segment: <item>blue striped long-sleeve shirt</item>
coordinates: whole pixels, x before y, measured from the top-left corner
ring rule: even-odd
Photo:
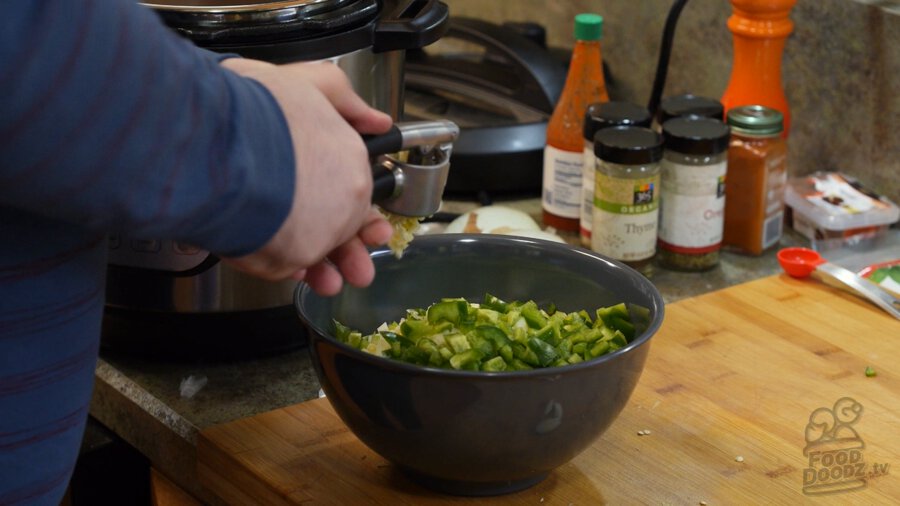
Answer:
[[[90,399],[103,304],[107,233],[118,232],[134,237],[175,239],[227,255],[246,254],[261,246],[275,232],[289,211],[292,196],[294,158],[285,119],[271,95],[259,84],[219,68],[217,55],[198,49],[163,26],[154,13],[130,0],[32,0],[4,2],[0,25],[0,504],[58,504],[74,465]]]

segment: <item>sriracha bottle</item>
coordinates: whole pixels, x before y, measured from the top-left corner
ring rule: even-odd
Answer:
[[[600,15],[584,13],[576,15],[574,33],[576,41],[563,91],[548,124],[543,169],[542,204],[544,224],[561,231],[578,232],[583,192],[581,188],[584,159],[583,121],[589,104],[609,101],[602,70],[602,58],[600,42],[602,34],[603,19]]]

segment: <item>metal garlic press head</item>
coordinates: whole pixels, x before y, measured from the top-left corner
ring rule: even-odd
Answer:
[[[459,135],[459,127],[449,120],[396,123],[387,134],[363,137],[370,155],[374,158],[373,169],[374,184],[372,201],[385,210],[395,214],[412,217],[427,217],[438,211],[448,174],[452,145]]]

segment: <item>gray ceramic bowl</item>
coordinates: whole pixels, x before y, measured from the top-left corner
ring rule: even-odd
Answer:
[[[336,298],[317,297],[307,285],[299,284],[294,303],[309,332],[310,350],[322,388],[339,416],[360,440],[428,488],[457,495],[494,495],[521,490],[541,481],[549,472],[581,453],[610,426],[627,402],[642,372],[652,336],[663,320],[664,302],[652,283],[631,268],[581,248],[540,240],[491,235],[447,234],[415,238],[400,261],[385,249],[372,252],[377,274],[374,283],[366,289],[345,288]],[[373,330],[382,322],[400,319],[408,308],[425,307],[444,297],[462,297],[479,302],[486,291],[506,300],[534,300],[542,305],[552,302],[566,312],[628,302],[649,308],[650,316],[643,329],[627,347],[597,359],[565,367],[501,373],[467,372],[421,367],[367,354],[342,344],[332,337],[332,318],[365,332]]]

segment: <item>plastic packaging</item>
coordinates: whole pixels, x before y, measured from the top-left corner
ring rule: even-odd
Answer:
[[[854,178],[838,172],[817,172],[810,175],[789,179],[784,199],[789,209],[789,224],[797,231],[811,240],[813,249],[830,249],[871,239],[886,232],[900,217],[900,208],[888,199],[867,189]]]
[[[700,271],[710,269],[718,264],[723,232],[727,162],[730,129],[721,120],[696,116],[672,118],[663,125],[665,148],[662,164],[658,259],[661,265],[671,269],[687,271]]]
[[[650,112],[644,107],[627,102],[617,101],[591,104],[585,114],[583,130],[584,144],[584,160],[582,186],[583,201],[580,217],[580,236],[582,245],[590,248],[593,216],[593,208],[596,162],[596,156],[594,152],[594,137],[599,130],[615,126],[631,126],[650,127],[652,119]]]
[[[598,159],[596,174],[592,241],[591,248],[595,251],[623,262],[647,276],[651,275],[657,240],[660,175],[659,163],[663,154],[662,136],[649,128],[622,126],[600,130],[595,137],[595,154]]]
[[[894,260],[871,265],[860,271],[861,276],[897,297],[900,297],[900,257]]]
[[[600,42],[602,34],[603,18],[595,14],[580,14],[575,17],[575,43],[565,85],[547,127],[547,143],[544,154],[542,197],[543,223],[561,231],[578,232],[582,203],[582,185],[584,156],[582,124],[588,104],[609,101],[602,70],[602,56]]]

